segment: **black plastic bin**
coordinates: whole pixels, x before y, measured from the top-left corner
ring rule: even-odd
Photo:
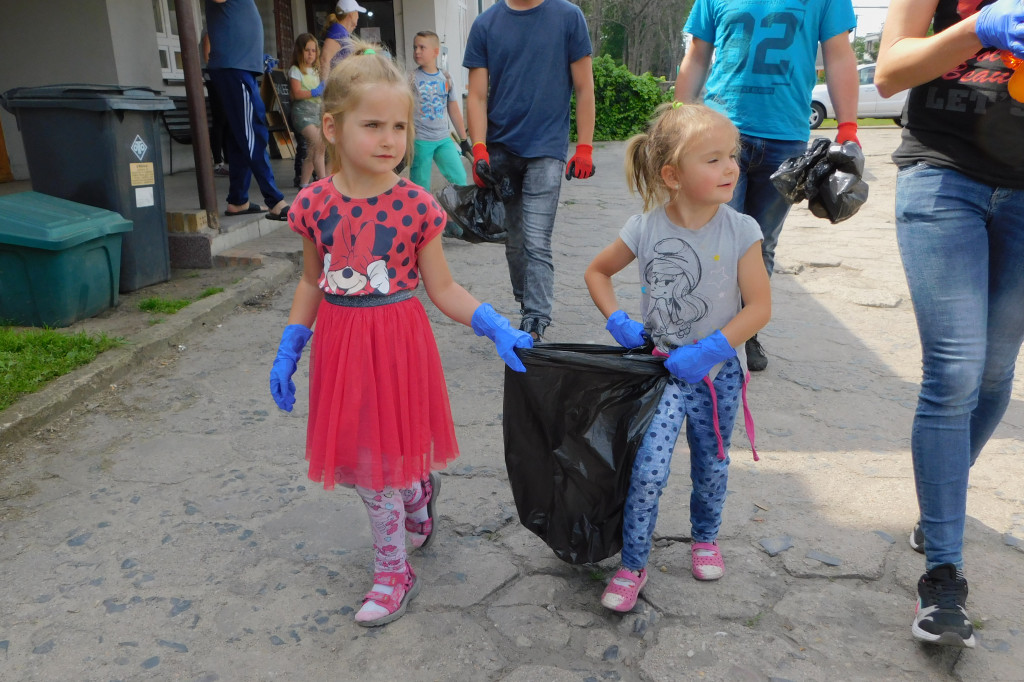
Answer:
[[[1,105],[16,116],[24,144],[33,191],[116,212],[134,224],[133,231],[123,234],[119,290],[123,293],[168,280],[170,276],[170,262],[166,223],[166,210],[158,116],[160,111],[174,109],[172,101],[151,88],[113,85],[66,84],[35,87],[15,88],[0,95]]]

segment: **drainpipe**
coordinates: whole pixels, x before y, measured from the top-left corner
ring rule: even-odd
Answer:
[[[207,212],[208,225],[215,230],[219,228],[219,222],[209,137],[203,80],[201,76],[198,41],[195,29],[195,17],[191,0],[174,0],[184,72],[190,124],[193,134],[193,150],[200,207]]]

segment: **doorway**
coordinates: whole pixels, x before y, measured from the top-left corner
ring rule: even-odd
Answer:
[[[393,55],[397,54],[395,18],[393,0],[357,0],[368,12],[360,14],[355,35],[361,39],[382,44]],[[327,15],[335,11],[336,0],[307,0],[307,22],[310,32],[323,42]]]

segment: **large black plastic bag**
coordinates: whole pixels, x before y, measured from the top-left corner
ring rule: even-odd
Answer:
[[[524,374],[506,369],[504,396],[504,435],[506,467],[521,523],[544,540],[560,559],[573,564],[596,563],[621,550],[623,510],[635,454],[654,416],[658,401],[669,377],[661,359],[647,354],[627,355],[622,347],[579,344],[546,344],[518,352],[527,370]]]
[[[807,198],[809,210],[817,217],[829,219],[833,225],[847,219],[855,214],[868,197],[868,186],[862,179],[864,159],[860,146],[850,141],[840,144],[831,143],[827,138],[814,138],[804,154],[787,160],[769,178],[778,191],[789,201],[795,204]]]
[[[436,196],[439,203],[448,215],[448,220],[459,226],[461,230],[460,238],[472,243],[502,243],[506,242],[510,216],[504,204],[516,195],[508,176],[496,177],[487,170],[479,174],[487,186],[481,188],[474,184],[466,186],[447,185]]]

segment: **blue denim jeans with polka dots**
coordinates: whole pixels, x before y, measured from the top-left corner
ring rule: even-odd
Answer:
[[[727,487],[730,442],[743,387],[743,370],[737,358],[733,358],[725,363],[713,382],[717,403],[720,433],[726,456],[724,460],[718,460],[719,449],[713,421],[711,389],[706,383],[688,384],[675,377],[671,378],[662,395],[653,421],[643,439],[634,463],[624,514],[622,564],[627,569],[638,571],[647,565],[662,492],[668,480],[672,453],[684,420],[687,424],[686,435],[690,451],[692,492],[690,498],[691,531],[694,542],[714,542],[718,536]]]

